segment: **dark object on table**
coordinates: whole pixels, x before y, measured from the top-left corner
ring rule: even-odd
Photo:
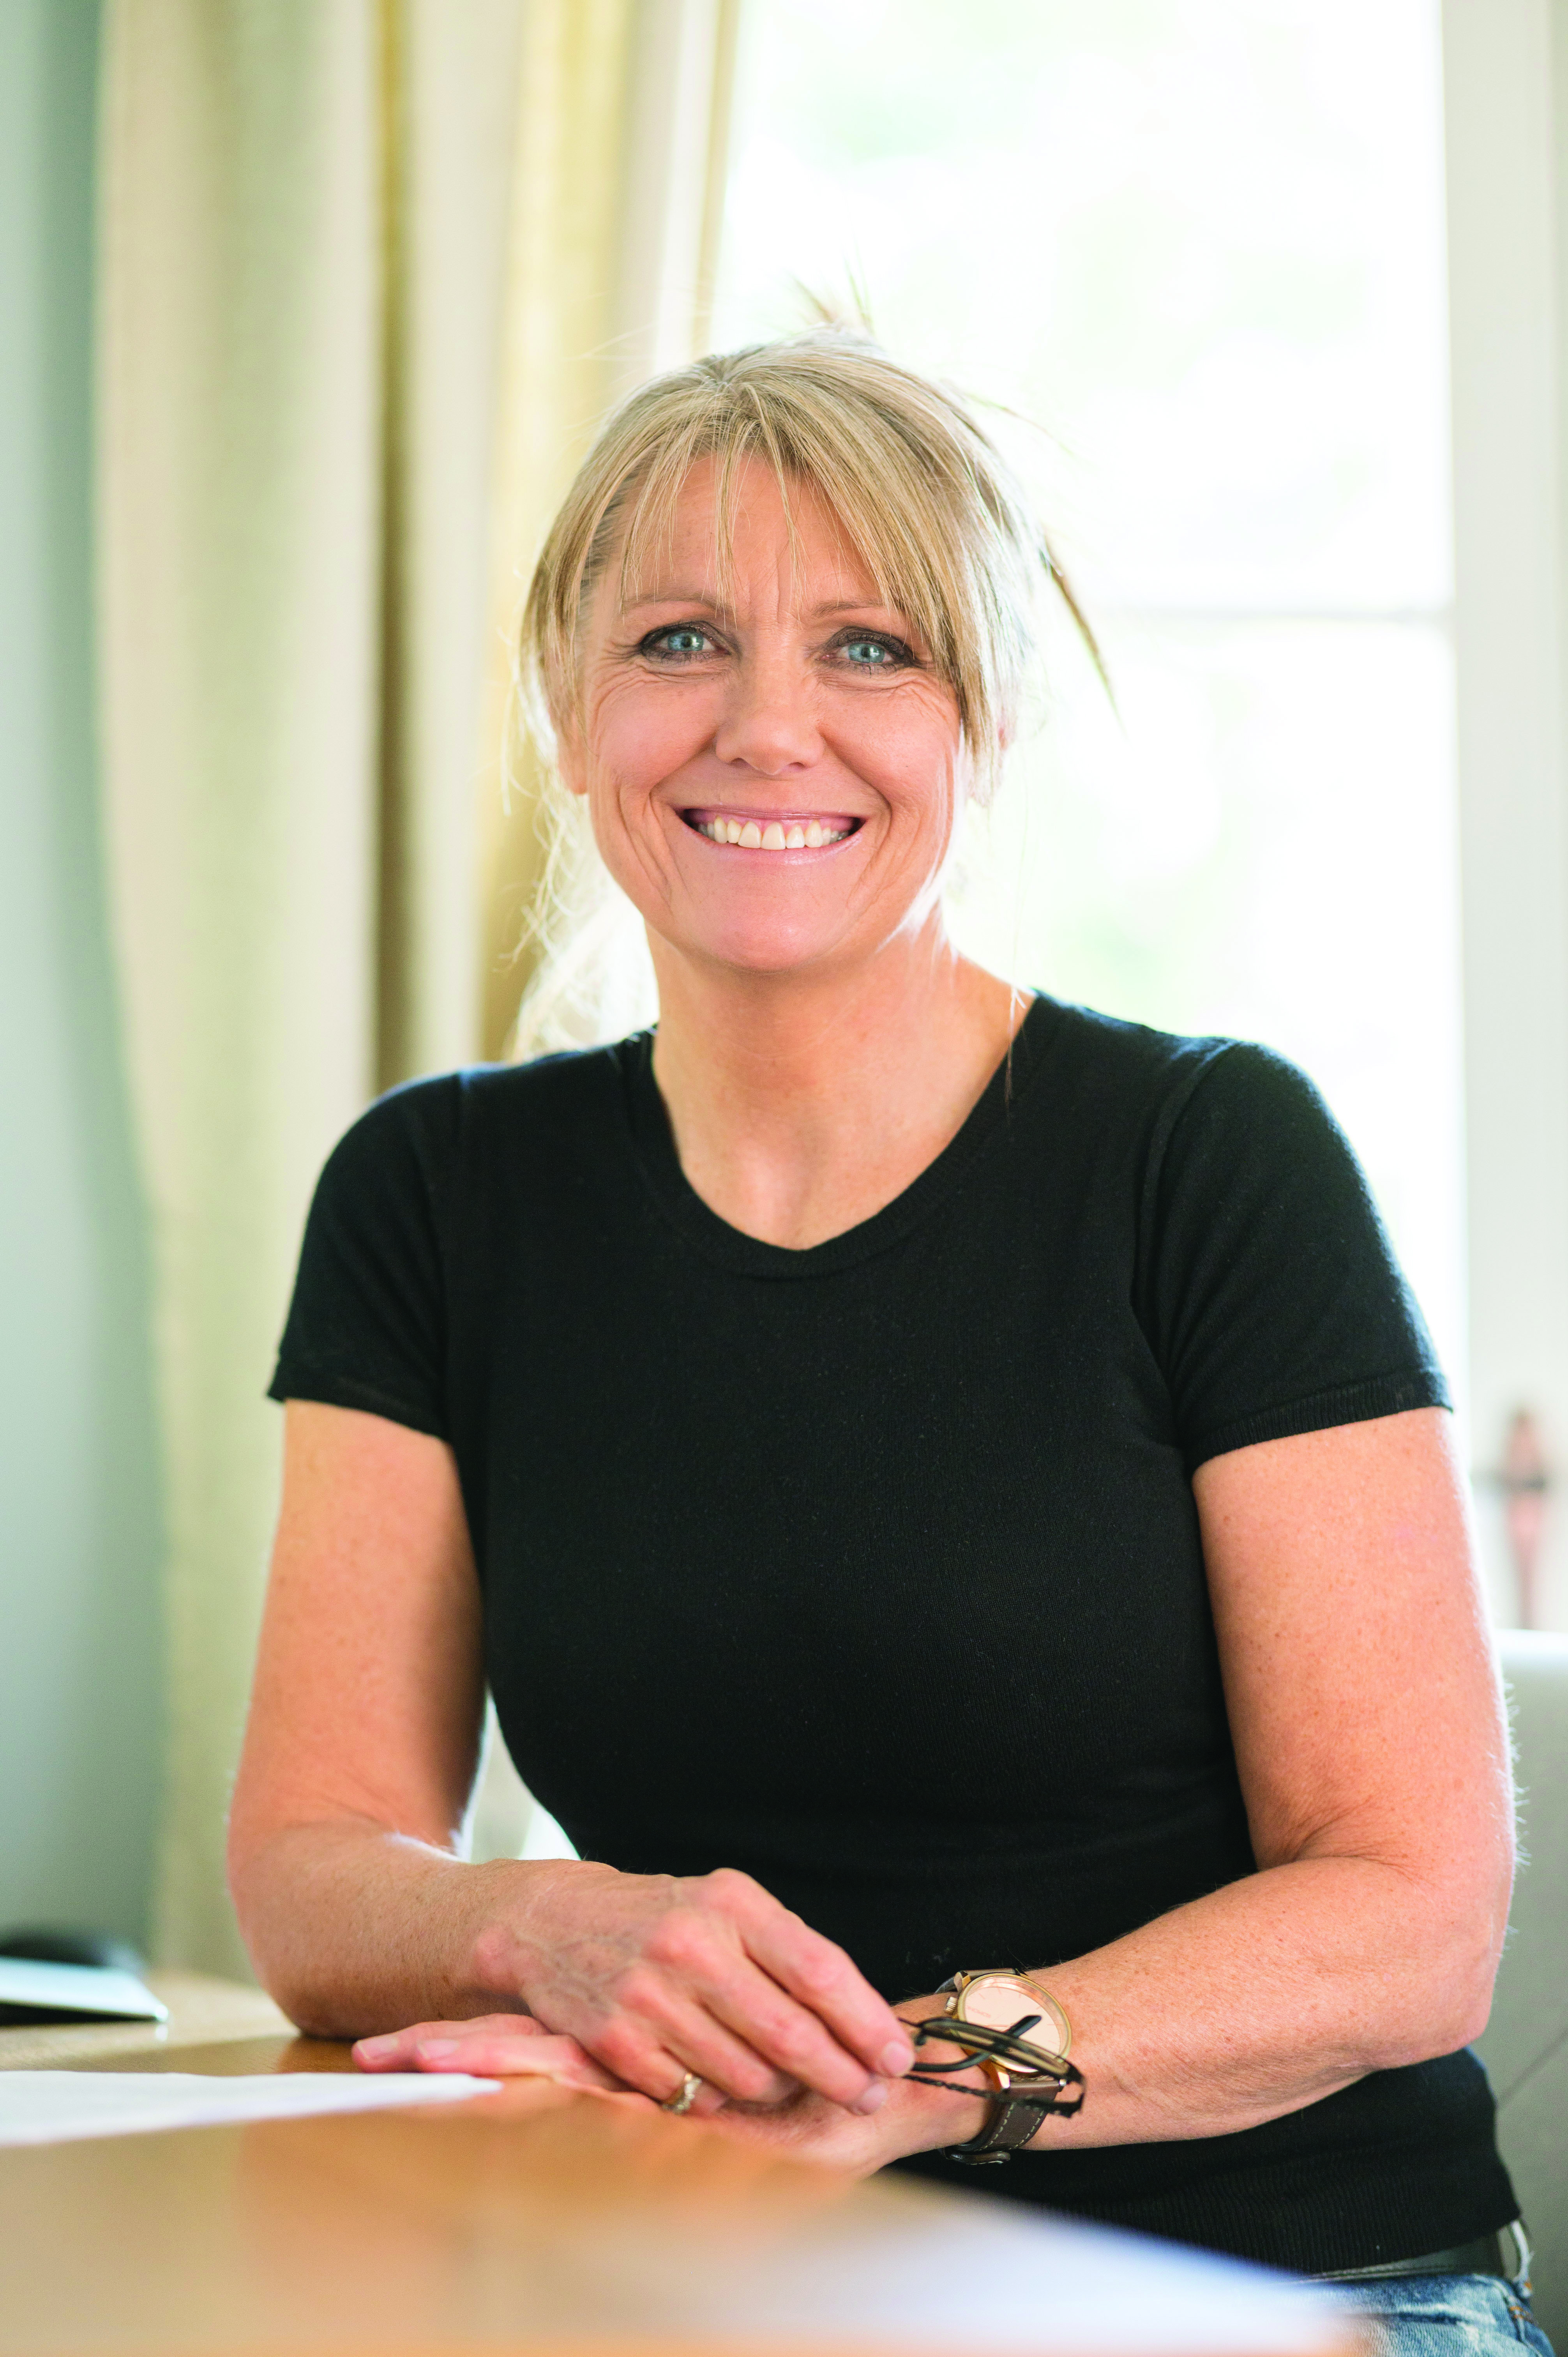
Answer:
[[[110,1933],[87,1930],[70,1930],[32,1927],[16,1930],[0,1936],[0,1956],[123,1972],[140,1976],[145,1968],[145,1961],[130,1943]]]

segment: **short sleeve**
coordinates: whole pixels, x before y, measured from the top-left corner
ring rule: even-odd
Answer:
[[[456,1078],[413,1083],[378,1101],[342,1138],[324,1168],[308,1216],[294,1293],[269,1396],[305,1399],[370,1411],[439,1437],[446,1437],[446,1327],[440,1211],[455,1147],[458,1111]]]
[[[1250,1444],[1451,1401],[1423,1322],[1394,1256],[1356,1156],[1314,1086],[1297,1069],[1262,1048],[1226,1042],[1209,1056],[1177,1106],[1150,1169],[1142,1253],[1140,1315],[1169,1386],[1187,1468]]]

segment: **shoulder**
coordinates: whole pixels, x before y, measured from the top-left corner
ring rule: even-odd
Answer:
[[[1220,1205],[1277,1204],[1289,1198],[1315,1216],[1377,1217],[1355,1153],[1313,1082],[1289,1059],[1262,1045],[1221,1035],[1181,1035],[1047,1001],[1036,1030],[1039,1086],[1033,1091],[1038,1131],[1058,1156],[1066,1148],[1089,1182],[1127,1189],[1137,1211],[1144,1249],[1155,1246],[1181,1206],[1206,1219]]]
[[[610,1045],[548,1054],[517,1065],[489,1065],[468,1068],[449,1077],[456,1084],[461,1115],[464,1121],[538,1127],[591,1128],[611,1115],[622,1103],[627,1070],[647,1054],[650,1034],[638,1033]]]
[[[1102,1141],[1091,1175],[1099,1186],[1118,1185],[1134,1221],[1131,1306],[1170,1391],[1176,1434],[1190,1470],[1208,1458],[1265,1439],[1448,1402],[1441,1373],[1355,1153],[1312,1081],[1290,1060],[1251,1041],[1171,1034],[1064,1006],[1053,1025],[1061,1071],[1079,1074],[1082,1135]]]
[[[525,1066],[469,1066],[401,1084],[376,1099],[338,1139],[323,1168],[313,1199],[311,1227],[317,1233],[401,1238],[430,1254],[461,1230],[476,1209],[490,1205],[500,1217],[521,1194],[551,1199],[586,1168],[604,1159],[624,1094],[618,1081],[618,1060],[631,1041],[612,1049],[543,1059]]]
[[[1165,1135],[1192,1112],[1224,1122],[1249,1122],[1260,1114],[1311,1112],[1319,1121],[1327,1117],[1316,1088],[1298,1067],[1269,1048],[1226,1035],[1181,1035],[1041,996],[1036,1001],[1039,1061],[1053,1069],[1056,1083],[1097,1103],[1107,1114],[1121,1113]]]
[[[465,1067],[402,1083],[377,1098],[342,1136],[328,1164],[367,1172],[379,1168],[420,1174],[427,1183],[437,1188],[459,1157],[522,1136],[594,1129],[604,1122],[616,1104],[624,1060],[642,1044],[639,1037],[605,1048],[547,1056],[521,1065],[484,1064]]]
[[[1038,993],[1026,1020],[1026,1035],[1039,1028],[1043,1053],[1106,1085],[1137,1091],[1160,1091],[1198,1073],[1214,1056],[1237,1043],[1223,1038],[1176,1034]]]

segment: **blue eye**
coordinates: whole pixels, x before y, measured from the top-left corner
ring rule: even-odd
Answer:
[[[836,651],[851,667],[869,671],[875,670],[896,671],[908,668],[916,660],[911,649],[900,640],[889,635],[847,635],[836,641]]]
[[[696,655],[707,651],[711,643],[706,633],[694,626],[672,626],[652,634],[645,644],[647,651],[681,656]]]

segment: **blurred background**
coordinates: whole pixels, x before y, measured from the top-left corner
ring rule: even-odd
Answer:
[[[1036,495],[1107,653],[1114,707],[1063,629],[1001,795],[967,827],[950,899],[960,938],[1017,980],[1154,1024],[1266,1039],[1312,1072],[1360,1151],[1456,1390],[1498,1622],[1568,1628],[1568,1524],[1555,1487],[1568,1455],[1568,776],[1563,705],[1568,16],[1564,0],[0,0],[0,1916],[104,1923],[184,1964],[241,1970],[219,1862],[277,1482],[277,1413],[263,1398],[311,1182],[332,1141],[376,1091],[413,1073],[517,1050],[521,919],[539,866],[538,779],[508,732],[509,634],[537,539],[608,402],[692,353],[802,325],[815,298],[868,317],[897,355],[979,393]],[[567,1034],[614,1036],[647,1012],[647,969],[622,913],[606,905],[579,974]],[[474,1827],[482,1852],[554,1839],[497,1759]]]

